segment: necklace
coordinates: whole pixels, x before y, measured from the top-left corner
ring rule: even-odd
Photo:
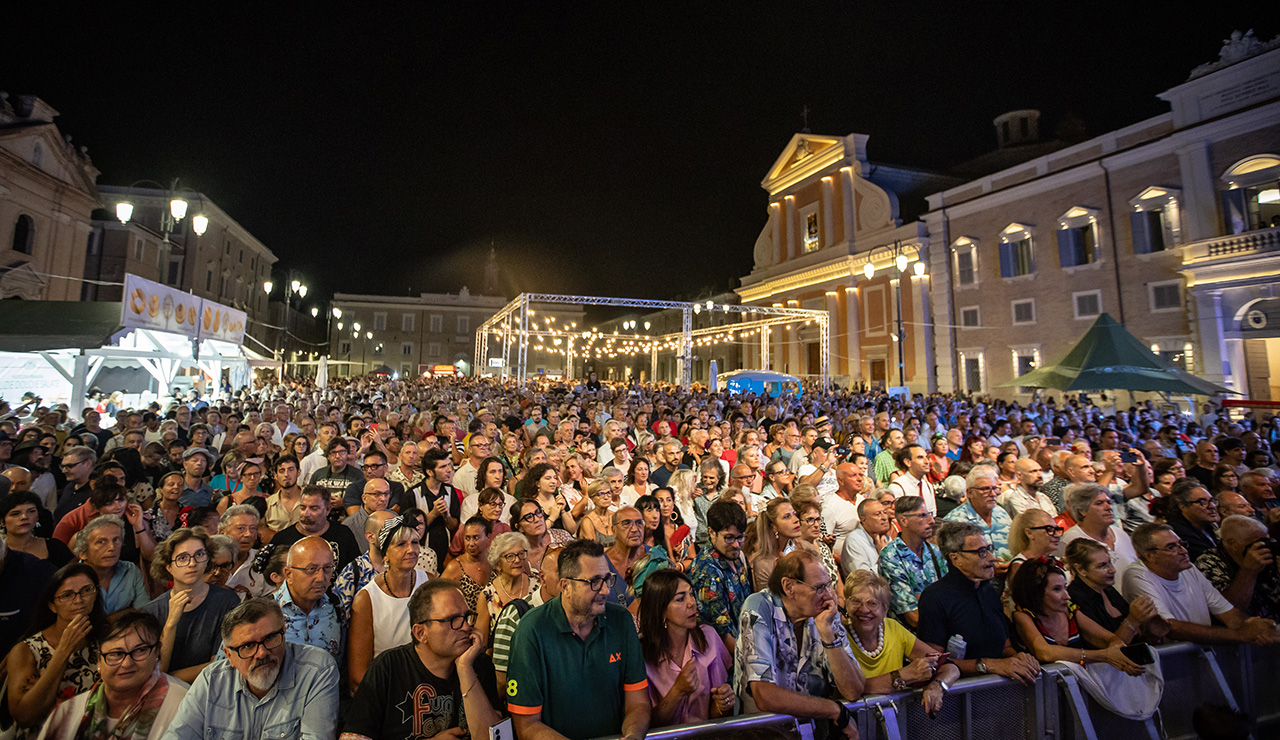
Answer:
[[[849,633],[859,650],[872,659],[877,658],[883,651],[885,646],[884,635],[884,623],[881,622],[877,635],[878,645],[875,651],[868,651],[862,644],[855,630],[850,629]]]
[[[409,596],[404,597],[400,597],[395,593],[394,589],[390,585],[387,576],[387,572],[385,569],[382,574],[383,578],[384,585],[387,591],[392,597],[397,599],[402,598],[406,598]],[[412,584],[410,587],[410,591],[412,591]]]

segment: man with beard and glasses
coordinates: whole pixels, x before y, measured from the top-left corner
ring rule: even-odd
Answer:
[[[163,740],[201,740],[214,737],[280,737],[307,740],[333,739],[339,696],[339,671],[333,658],[324,649],[285,641],[285,621],[279,605],[268,597],[249,599],[225,615],[220,629],[226,661],[216,661],[207,666],[193,682]]]

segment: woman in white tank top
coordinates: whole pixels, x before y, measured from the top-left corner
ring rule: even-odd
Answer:
[[[415,590],[429,579],[427,574],[415,568],[420,552],[419,535],[412,522],[397,516],[387,522],[379,532],[377,546],[382,553],[386,569],[357,593],[353,603],[349,633],[348,658],[349,687],[354,693],[374,657],[391,648],[412,642],[409,608],[410,597]]]

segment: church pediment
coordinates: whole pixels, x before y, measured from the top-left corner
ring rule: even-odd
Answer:
[[[0,131],[0,146],[7,150],[33,168],[69,186],[91,200],[97,202],[96,179],[98,172],[92,164],[80,158],[66,140],[62,139],[54,123],[39,123],[34,125],[16,126]]]
[[[770,169],[761,185],[772,194],[797,183],[842,161],[850,155],[856,156],[856,143],[850,140],[857,135],[846,137],[837,137],[801,133],[794,135]]]

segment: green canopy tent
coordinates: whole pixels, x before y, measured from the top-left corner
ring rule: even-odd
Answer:
[[[1151,350],[1108,314],[1102,313],[1080,340],[1056,363],[1038,368],[1014,380],[1004,383],[1000,387],[1030,387],[1072,391],[1126,390],[1133,392],[1154,392],[1184,395],[1215,395],[1235,392],[1197,377],[1173,366]]]

